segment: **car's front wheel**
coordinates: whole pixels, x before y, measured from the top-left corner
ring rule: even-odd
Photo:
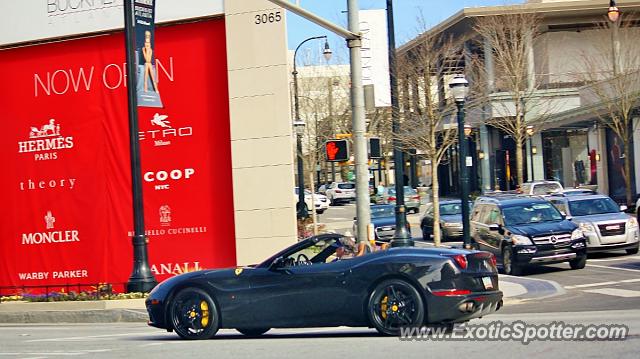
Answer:
[[[246,336],[251,337],[255,337],[263,335],[265,333],[271,329],[269,328],[237,328],[236,330]]]
[[[203,290],[196,288],[186,288],[177,293],[170,305],[170,311],[171,321],[174,329],[179,336],[184,339],[208,339],[214,336],[219,328],[219,312],[211,296]]]
[[[502,251],[502,265],[504,273],[508,275],[518,276],[522,274],[522,269],[520,266],[513,262],[513,254],[511,246],[505,246]]]
[[[425,315],[425,307],[421,296],[415,287],[403,280],[397,279],[391,279],[384,281],[377,285],[370,295],[368,303],[368,313],[371,323],[379,333],[386,335],[398,335],[401,327],[418,326],[423,326]]]
[[[572,260],[569,261],[570,267],[575,270],[576,269],[582,269],[586,266],[587,256],[588,255],[581,255]]]

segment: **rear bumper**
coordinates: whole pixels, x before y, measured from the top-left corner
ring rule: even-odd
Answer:
[[[495,312],[501,308],[503,304],[503,293],[499,290],[495,291],[475,293],[467,295],[442,297],[436,296],[430,296],[427,300],[427,304],[428,324],[449,323],[458,323],[481,317]],[[467,303],[473,303],[473,308],[469,311],[464,311],[459,308]]]

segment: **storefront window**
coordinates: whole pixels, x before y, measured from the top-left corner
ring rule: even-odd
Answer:
[[[588,143],[587,129],[570,130],[552,131],[543,133],[543,147],[545,178],[560,181],[566,187],[574,187],[585,185],[592,184],[592,176],[596,176],[591,169],[591,162]]]

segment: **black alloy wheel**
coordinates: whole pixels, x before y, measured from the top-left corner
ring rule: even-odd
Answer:
[[[401,327],[422,326],[424,322],[425,314],[424,304],[420,294],[415,287],[403,280],[397,279],[390,279],[382,282],[373,290],[369,298],[368,307],[368,313],[371,323],[380,334],[394,336],[399,334]]]
[[[271,329],[269,328],[237,328],[236,330],[246,336],[251,337],[257,337],[262,335]]]
[[[509,275],[518,276],[522,274],[522,270],[520,266],[519,266],[513,262],[513,257],[512,248],[509,246],[505,246],[502,251],[502,265],[504,274]]]
[[[576,257],[575,259],[569,261],[569,262],[571,269],[581,269],[585,268],[587,259],[587,254]]]
[[[214,302],[209,294],[198,288],[185,288],[178,293],[172,301],[170,305],[170,314],[173,327],[176,332],[181,338],[190,340],[209,339],[215,335],[219,328],[219,312]]]

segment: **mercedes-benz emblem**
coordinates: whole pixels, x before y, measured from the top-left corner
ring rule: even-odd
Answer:
[[[550,243],[552,244],[556,244],[557,242],[557,237],[555,236],[551,236],[549,240]]]

